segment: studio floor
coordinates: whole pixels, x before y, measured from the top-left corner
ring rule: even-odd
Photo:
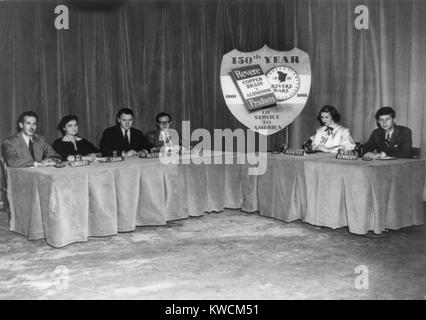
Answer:
[[[102,238],[90,238],[88,242],[73,244],[58,250],[49,246],[43,240],[31,241],[18,234],[8,231],[7,215],[0,211],[0,299],[241,299],[426,299],[426,226],[416,226],[388,232],[383,237],[375,238],[350,234],[346,228],[334,230],[326,228],[320,229],[299,221],[288,223],[262,217],[257,214],[246,214],[236,210],[227,210],[220,213],[205,214],[201,217],[171,222],[167,226],[151,227],[139,227],[133,232]]]

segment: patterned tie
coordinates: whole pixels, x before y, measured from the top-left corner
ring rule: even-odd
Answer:
[[[386,136],[385,143],[387,148],[389,149],[390,147],[390,135],[389,132]]]
[[[35,159],[33,144],[32,139],[29,139],[29,143],[28,148],[29,146],[29,151],[34,161]]]

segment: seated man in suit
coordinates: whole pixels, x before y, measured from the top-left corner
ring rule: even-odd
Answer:
[[[169,130],[172,120],[171,116],[168,113],[162,112],[156,115],[156,122],[157,130],[149,132],[146,136],[149,142],[159,151],[164,145],[171,147],[172,146],[172,142]]]
[[[150,144],[141,131],[132,127],[134,116],[133,111],[128,108],[124,108],[118,111],[116,121],[117,121],[117,125],[108,128],[104,130],[100,143],[100,149],[103,156],[113,156],[113,151],[117,151],[117,155],[135,156],[140,152],[147,153],[153,146]]]
[[[4,140],[2,147],[2,153],[4,160],[9,167],[27,167],[51,164],[59,162],[61,158],[46,141],[44,137],[35,133],[37,126],[38,118],[37,114],[31,111],[25,111],[19,117],[17,123],[19,132],[16,134]]]
[[[368,141],[363,146],[365,154],[364,155],[365,158],[374,159],[388,157],[411,158],[412,136],[411,130],[407,127],[396,125],[396,114],[393,108],[389,107],[381,107],[376,113],[375,117],[379,127],[373,131]]]

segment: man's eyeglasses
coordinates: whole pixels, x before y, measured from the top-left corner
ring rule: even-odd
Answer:
[[[160,122],[156,122],[160,125],[166,125],[170,123],[170,121],[162,121]]]

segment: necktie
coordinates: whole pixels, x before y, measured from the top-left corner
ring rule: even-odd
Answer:
[[[388,149],[389,149],[390,145],[390,134],[387,134],[385,139],[385,143]]]
[[[29,140],[29,145],[28,145],[30,153],[34,161],[35,159],[33,144],[32,139]]]
[[[170,146],[171,146],[171,140],[170,136],[168,132],[165,132],[164,135],[164,143]]]
[[[125,130],[124,137],[126,147],[127,146],[131,145],[130,144],[129,141],[128,130]]]
[[[329,132],[328,133],[328,135],[331,135],[333,131],[333,128],[331,127],[327,127],[325,131]]]

